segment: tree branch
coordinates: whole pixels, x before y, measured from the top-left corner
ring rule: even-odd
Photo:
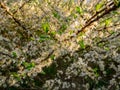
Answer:
[[[76,33],[77,36],[80,32],[85,32],[85,29],[93,23],[101,18],[107,14],[108,14],[112,11],[116,10],[118,7],[119,6],[116,6],[113,2],[109,4],[109,8],[106,8],[106,6],[103,10],[99,11],[100,12],[92,16],[92,18],[90,18],[87,22],[81,29],[82,30],[78,30]],[[70,40],[75,36],[71,36],[69,39],[65,39],[64,41]],[[110,7],[110,5],[111,5],[111,6]],[[93,20],[93,18],[94,18],[94,19]]]
[[[22,9],[25,5],[27,3],[31,1],[32,0],[28,0],[24,2],[17,10],[13,12],[13,14],[17,13],[19,9]]]
[[[28,31],[26,27],[21,23],[23,22],[19,22],[21,21],[15,17],[14,17],[13,13],[10,12],[7,6],[4,6],[6,5],[2,2],[0,2],[1,9],[2,7],[6,12],[7,14],[11,16],[14,21],[24,30],[24,35],[22,32],[23,36],[27,37],[25,36],[28,35]]]

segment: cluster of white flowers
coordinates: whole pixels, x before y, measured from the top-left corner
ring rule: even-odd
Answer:
[[[92,6],[99,2],[101,0],[84,0],[83,2],[84,6],[81,7],[86,10],[83,15],[76,15],[76,13],[76,11],[70,9],[70,13],[67,9],[68,7],[57,5],[59,6],[51,7],[56,2],[45,3],[48,1],[42,2],[44,3],[40,7],[30,6],[27,4],[22,8],[23,12],[22,11],[23,17],[20,13],[16,13],[15,17],[18,17],[23,24],[29,29],[32,34],[27,40],[19,33],[23,33],[20,26],[18,28],[17,24],[12,21],[9,16],[4,16],[2,8],[0,14],[1,12],[0,19],[0,34],[1,32],[0,39],[0,87],[10,87],[8,86],[22,87],[19,85],[27,83],[29,86],[36,87],[34,84],[37,82],[31,83],[29,79],[34,81],[34,78],[39,77],[42,81],[42,89],[55,90],[63,90],[67,89],[71,90],[87,90],[91,88],[94,90],[106,90],[114,86],[119,90],[120,87],[118,87],[120,78],[120,34],[119,36],[120,30],[119,26],[110,27],[116,22],[118,22],[119,17],[117,14],[115,18],[109,25],[105,27],[105,23],[109,23],[106,17],[95,22],[90,25],[86,26],[84,33],[80,33],[80,35],[76,34],[80,29],[86,25],[87,21],[92,15],[94,11],[92,11]],[[41,23],[45,21],[45,22],[49,22],[51,31],[55,31],[55,37],[57,40],[52,39],[52,36],[49,40],[49,35],[43,36],[47,34],[51,34],[50,30],[45,32],[41,27]],[[43,71],[44,67],[48,67],[48,73],[52,73],[51,70],[51,66],[53,63],[55,64],[56,74],[52,76]],[[57,33],[57,29],[58,29],[62,26],[61,22],[62,23],[67,25],[62,27],[63,28],[67,27],[66,31],[61,34]],[[70,20],[69,25],[64,19],[68,18],[72,19],[74,20]],[[67,10],[68,15],[64,15],[65,10]],[[48,28],[46,24],[43,29]],[[106,28],[108,27],[108,30],[100,30]],[[16,4],[10,6],[12,7],[19,3],[16,2]],[[46,10],[47,14],[45,13],[41,15]],[[42,19],[42,15],[46,17]],[[63,41],[68,38],[68,41]],[[102,43],[99,42],[103,39]],[[15,11],[12,8],[11,11]],[[78,42],[82,40],[84,42]],[[8,0],[4,1],[7,3]],[[73,7],[78,7],[77,5]],[[77,8],[79,13],[79,8]],[[51,15],[54,13],[56,15]],[[53,50],[54,52],[50,54]],[[71,13],[75,14],[74,16]],[[40,35],[43,35],[41,38]],[[70,37],[74,37],[71,39]],[[57,0],[60,1],[62,0]]]

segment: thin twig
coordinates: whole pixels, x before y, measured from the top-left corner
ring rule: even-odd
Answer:
[[[111,35],[109,37],[111,38],[104,39],[98,42],[97,44],[101,43],[106,42],[115,38],[120,36],[120,33],[116,34],[114,37],[110,37]]]
[[[15,11],[12,13],[14,14],[18,12],[18,10],[22,9],[25,5],[27,3],[31,1],[32,0],[29,0],[25,2]]]
[[[28,31],[26,27],[21,23],[23,22],[19,22],[21,21],[15,17],[12,12],[10,12],[7,6],[2,2],[0,2],[1,8],[3,8],[6,12],[7,14],[11,16],[14,21],[23,29],[25,33],[24,32],[26,38],[26,33],[28,36]]]
[[[90,19],[89,22],[84,25],[81,29],[82,30],[78,30],[76,33],[77,36],[80,32],[85,32],[85,29],[93,23],[101,18],[107,14],[108,14],[112,11],[116,10],[118,7],[116,5],[110,4],[113,5],[111,8],[108,8],[104,9],[104,12],[101,12],[101,15],[100,13],[94,16],[95,18],[94,19]],[[64,41],[70,40],[75,36],[71,36],[69,39],[65,39]]]
[[[99,14],[107,9],[109,9],[107,8],[114,4],[114,2],[110,2],[108,5],[99,11],[96,12],[91,18],[86,21],[87,24],[89,22],[97,16],[99,15],[97,14]]]

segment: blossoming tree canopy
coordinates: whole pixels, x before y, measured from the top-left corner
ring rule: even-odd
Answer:
[[[65,89],[80,90],[114,90],[119,90],[120,88],[119,82],[120,70],[120,0],[0,0],[0,88],[6,88],[15,89],[19,88],[23,89],[28,88],[28,89],[32,88],[44,90],[61,90]]]

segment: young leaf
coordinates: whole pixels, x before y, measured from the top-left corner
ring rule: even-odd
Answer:
[[[60,19],[60,16],[58,12],[53,12],[53,16],[58,19]]]
[[[85,49],[85,45],[83,40],[81,40],[80,42],[79,40],[79,44],[82,49]]]
[[[112,19],[110,18],[109,18],[105,20],[105,25],[107,26],[111,23]]]
[[[32,41],[36,40],[32,37],[30,37],[30,40]]]
[[[98,11],[103,7],[104,3],[102,2],[96,5],[96,11]]]
[[[98,70],[99,72],[99,70],[96,66],[93,70],[96,77],[100,76],[99,75]]]
[[[45,75],[47,74],[42,70],[40,73],[40,74]]]
[[[109,51],[109,47],[105,47],[103,48],[107,51]]]
[[[55,55],[52,55],[50,57],[53,61],[55,57]]]
[[[51,38],[50,37],[49,35],[40,35],[40,37],[39,41],[42,42]]]
[[[81,7],[76,7],[76,12],[81,15],[82,13],[83,15],[83,11]]]
[[[47,23],[43,23],[42,26],[43,29],[47,34],[50,29],[49,23],[45,22]]]
[[[11,72],[11,73],[15,79],[16,78],[19,82],[21,79],[19,74],[15,72]]]
[[[31,62],[33,63],[23,62],[24,67],[29,70],[34,67],[35,67],[35,63]]]
[[[85,33],[81,32],[80,31],[79,36],[83,36],[84,34]]]
[[[12,52],[13,57],[16,58],[17,56],[16,52]]]

